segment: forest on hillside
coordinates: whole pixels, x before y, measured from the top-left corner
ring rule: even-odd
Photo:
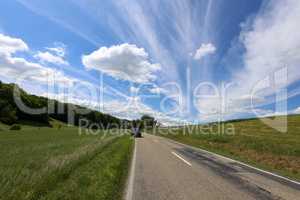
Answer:
[[[98,123],[100,127],[107,128],[112,128],[111,126],[127,126],[131,121],[117,118],[111,115],[103,113],[76,105],[65,103],[50,99],[29,94],[22,89],[16,84],[5,84],[0,81],[0,122],[10,125],[17,123],[21,121],[32,121],[45,124],[50,126],[49,122],[50,118],[58,120],[67,123],[69,123],[68,117],[70,113],[74,116],[73,124],[78,125],[80,119],[85,119],[92,123]],[[14,92],[19,90],[19,96],[21,100],[27,107],[36,109],[40,108],[44,108],[48,111],[41,114],[29,114],[23,111],[18,107],[14,98]],[[79,109],[85,112],[78,112]],[[52,105],[50,110],[49,105]],[[86,114],[79,114],[81,113],[88,113]]]

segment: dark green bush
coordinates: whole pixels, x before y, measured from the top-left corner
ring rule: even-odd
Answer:
[[[56,127],[60,130],[62,127],[62,125],[60,124]]]
[[[0,99],[0,121],[6,124],[10,124],[10,125],[14,124],[17,120],[16,111],[9,103],[5,101]]]
[[[19,125],[12,125],[10,128],[10,130],[21,130],[21,126]]]

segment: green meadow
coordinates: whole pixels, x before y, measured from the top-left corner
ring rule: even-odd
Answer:
[[[22,123],[21,130],[8,130],[12,127],[0,123],[0,200],[11,200],[20,199],[25,200],[52,199],[101,199],[105,200],[112,199],[121,199],[124,188],[133,147],[133,140],[126,134],[119,136],[102,131],[98,134],[94,135],[84,134],[79,135],[78,128],[74,127],[69,127],[60,122],[55,121],[52,128],[36,124]]]

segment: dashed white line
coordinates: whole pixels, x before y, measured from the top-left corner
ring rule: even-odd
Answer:
[[[192,164],[191,163],[187,161],[183,158],[174,152],[171,153],[178,158],[186,164],[190,166],[192,166]]]

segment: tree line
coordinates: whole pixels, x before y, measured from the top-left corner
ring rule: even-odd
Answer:
[[[65,103],[43,97],[38,96],[29,94],[22,89],[16,84],[5,84],[0,81],[0,122],[10,125],[15,124],[21,121],[31,121],[41,123],[50,126],[50,118],[61,121],[65,123],[70,123],[69,115],[72,115],[72,125],[79,125],[81,119],[87,120],[91,123],[98,123],[101,127],[105,129],[122,127],[123,128],[129,128],[133,127],[138,126],[142,128],[147,128],[156,126],[157,122],[152,116],[145,115],[140,119],[131,121],[124,119],[120,119],[114,116],[73,104]],[[18,95],[21,101],[26,106],[30,108],[37,109],[45,108],[46,112],[41,113],[37,114],[30,114],[20,109],[16,102],[14,98],[15,91],[18,91]]]
[[[124,123],[129,123],[129,121],[120,119],[110,115],[76,105],[72,104],[64,103],[54,100],[29,94],[22,89],[16,84],[5,84],[0,81],[0,122],[10,125],[17,123],[21,121],[32,121],[42,123],[50,126],[49,120],[52,118],[66,123],[70,123],[69,117],[71,113],[73,117],[73,125],[79,125],[79,120],[83,118],[88,120],[92,123],[101,123],[101,127],[110,128],[109,125],[112,124],[121,126]],[[46,112],[41,113],[37,114],[30,114],[27,112],[25,112],[17,106],[14,96],[14,91],[18,91],[18,95],[25,106],[34,109],[40,109],[45,108]],[[83,109],[86,114],[81,114]],[[77,112],[80,108],[81,112]]]

